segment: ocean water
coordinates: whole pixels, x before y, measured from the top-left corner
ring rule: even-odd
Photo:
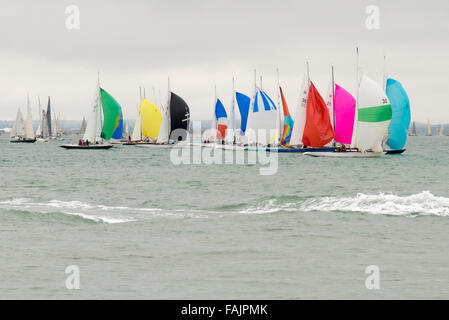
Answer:
[[[259,175],[259,165],[172,165],[168,149],[147,149],[124,146],[107,150],[65,150],[59,147],[60,142],[26,144],[10,144],[6,136],[0,136],[0,298],[113,299],[127,298],[140,299],[382,299],[449,299],[449,137],[409,137],[406,154],[375,159],[312,158],[296,154],[279,154],[279,166],[276,175]],[[80,290],[66,289],[66,268],[73,265],[80,269]],[[365,268],[371,265],[379,267],[380,289],[367,290]]]

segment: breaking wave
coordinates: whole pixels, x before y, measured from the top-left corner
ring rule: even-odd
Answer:
[[[238,213],[251,214],[273,213],[282,211],[319,212],[354,212],[385,215],[408,216],[426,216],[430,215],[441,216],[449,216],[449,198],[436,196],[427,190],[420,193],[407,196],[401,196],[382,193],[374,195],[359,193],[354,197],[322,197],[293,202],[284,202],[274,199],[267,200],[256,206],[250,207],[240,211]]]
[[[180,210],[169,211],[156,208],[135,208],[120,206],[115,206],[97,205],[85,203],[78,201],[67,201],[53,200],[46,202],[35,202],[26,198],[15,198],[10,200],[0,201],[0,209],[10,210],[19,212],[41,214],[60,214],[68,216],[74,216],[91,222],[113,224],[131,222],[146,219],[153,217],[166,217],[181,218],[185,217],[196,218],[201,218],[205,216]]]

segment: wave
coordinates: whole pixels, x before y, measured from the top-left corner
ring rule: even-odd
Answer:
[[[5,209],[20,212],[43,214],[62,214],[68,216],[74,216],[92,222],[112,224],[131,222],[148,219],[152,217],[193,218],[206,218],[208,217],[200,212],[194,212],[183,210],[165,210],[158,208],[137,208],[122,206],[111,206],[90,204],[79,201],[70,201],[52,200],[45,202],[37,202],[27,198],[15,198],[8,200],[0,201],[0,209]]]
[[[382,193],[375,195],[359,193],[354,197],[325,197],[311,198],[294,202],[283,202],[277,199],[268,199],[255,206],[251,206],[238,212],[245,214],[255,214],[296,211],[305,212],[354,212],[385,215],[408,216],[426,216],[430,215],[441,216],[449,216],[449,198],[436,196],[429,191],[424,191],[420,193],[407,196],[401,196]]]

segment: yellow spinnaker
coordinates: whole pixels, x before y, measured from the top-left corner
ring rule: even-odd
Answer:
[[[142,118],[142,134],[147,137],[152,138],[156,138],[158,137],[162,119],[162,115],[160,109],[153,103],[143,98],[140,107]]]

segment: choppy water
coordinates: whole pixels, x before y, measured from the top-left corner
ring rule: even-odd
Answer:
[[[4,135],[0,139],[0,298],[147,298],[152,299],[175,298],[275,298],[297,299],[304,298],[449,298],[449,137],[410,137],[406,154],[375,159],[311,158],[295,154],[279,154],[279,170],[274,176],[259,176],[259,165],[173,165],[169,160],[169,150],[126,147],[94,151],[63,150],[56,142],[45,144],[10,144]],[[67,290],[65,268],[70,265],[78,265],[81,273],[81,290]],[[376,264],[380,270],[380,290],[368,290],[365,286],[365,267]]]

